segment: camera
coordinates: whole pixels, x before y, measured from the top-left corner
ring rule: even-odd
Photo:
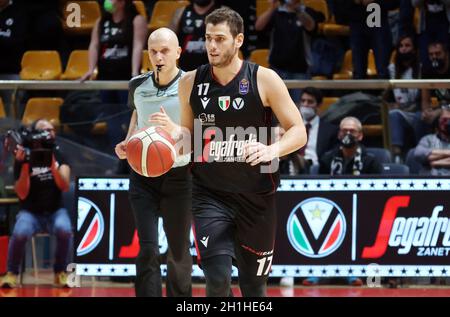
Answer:
[[[25,148],[25,161],[29,162],[34,166],[50,166],[52,158],[53,151],[56,147],[55,141],[50,132],[43,130],[38,130],[25,127],[22,127],[16,130],[8,130],[5,137],[4,145],[4,149],[13,154],[19,144]]]

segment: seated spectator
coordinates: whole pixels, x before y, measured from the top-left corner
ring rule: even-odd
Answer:
[[[319,158],[326,152],[332,149],[337,143],[337,137],[338,127],[323,120],[316,114],[320,106],[323,98],[322,93],[319,89],[311,87],[306,87],[301,93],[300,109],[305,125],[308,137],[307,145],[295,153],[290,154],[286,159],[280,161],[280,173],[285,174],[294,175],[308,173],[311,166],[319,164]]]
[[[414,156],[423,166],[424,172],[431,175],[450,175],[450,105],[442,107],[442,111],[439,120],[438,129],[436,133],[424,136],[420,141],[414,152]]]
[[[144,17],[138,14],[132,0],[105,0],[101,16],[96,22],[91,34],[91,41],[89,47],[89,70],[80,78],[81,82],[92,78],[97,66],[98,72],[97,80],[129,80],[133,77],[139,75],[140,71],[143,50],[147,33],[147,23]],[[122,141],[127,131],[127,126],[131,116],[131,111],[127,108],[128,90],[105,90],[100,92],[104,106],[103,113],[98,114],[100,118],[107,117],[108,135],[112,152],[116,144]]]
[[[303,5],[300,0],[284,1],[279,6],[278,1],[272,0],[272,7],[262,14],[257,20],[255,26],[257,31],[267,31],[271,30],[271,39],[269,59],[270,67],[276,71],[282,79],[295,79],[300,80],[309,78],[309,64],[311,60],[311,41],[310,36],[316,31],[318,23],[323,22],[325,18],[323,14]],[[301,89],[290,89],[290,95],[294,102],[299,103]]]
[[[428,55],[430,63],[430,67],[424,67],[423,72],[423,79],[446,79],[450,78],[450,58],[448,49],[445,43],[434,42],[429,44],[428,49]],[[450,89],[441,88],[437,89],[422,89],[422,120],[429,125],[436,125],[437,118],[439,117],[441,109],[439,108],[432,109],[431,96],[436,97],[440,105],[446,105],[450,103]]]
[[[389,122],[391,135],[392,153],[396,162],[401,162],[405,154],[412,147],[416,145],[418,141],[427,132],[427,125],[421,120],[420,101],[420,89],[397,88],[388,96],[390,105],[389,118]],[[395,61],[388,66],[389,74],[391,79],[417,79],[419,76],[419,70],[418,53],[414,41],[413,35],[402,35],[395,50]],[[409,140],[411,135],[415,137]]]
[[[17,287],[17,279],[22,263],[27,241],[35,234],[43,231],[52,233],[56,236],[57,244],[55,255],[54,272],[54,286],[63,287],[67,286],[67,277],[66,273],[68,254],[72,236],[72,228],[70,219],[67,209],[63,208],[62,193],[68,191],[70,186],[70,169],[58,147],[53,146],[55,141],[55,129],[51,123],[44,119],[39,119],[31,125],[32,131],[46,134],[46,148],[38,147],[39,155],[33,155],[33,148],[28,148],[27,144],[17,146],[14,167],[16,181],[15,190],[20,200],[20,210],[16,218],[16,222],[10,240],[8,250],[8,272],[0,282],[1,287],[12,288]],[[43,151],[49,154],[47,158],[43,158]]]
[[[434,42],[438,42],[447,44],[449,40],[449,31],[450,23],[449,25],[450,9],[450,1],[446,0],[411,0],[412,6],[420,8],[419,37],[420,59],[422,64],[426,67],[430,67],[430,62],[428,58],[428,45]]]
[[[207,15],[216,9],[220,7],[216,0],[191,0],[191,4],[184,8],[181,8],[176,11],[172,20],[170,28],[177,34],[182,51],[178,64],[183,71],[190,71],[195,69],[201,65],[209,63],[205,46],[205,34],[206,28],[204,21]]]
[[[328,152],[319,158],[320,164],[320,173],[324,174],[328,174],[332,176],[337,175],[350,175],[373,174],[380,174],[382,171],[382,167],[373,156],[367,153],[361,142],[363,138],[362,124],[356,117],[347,117],[341,120],[338,135],[338,139],[341,145]],[[319,284],[322,280],[317,277],[309,277],[303,281],[303,285],[310,286]],[[361,279],[356,277],[347,277],[347,284],[354,286],[361,286],[363,283]]]
[[[334,149],[326,153],[319,159],[320,165],[319,174],[340,175],[380,174],[382,171],[382,166],[372,155],[366,152],[365,148],[361,143],[363,136],[362,124],[356,117],[347,117],[341,120],[338,134],[338,138],[340,145]]]

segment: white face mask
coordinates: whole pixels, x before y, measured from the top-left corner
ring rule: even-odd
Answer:
[[[310,107],[300,107],[300,111],[304,121],[310,121],[315,117],[316,113],[315,109],[314,109]]]

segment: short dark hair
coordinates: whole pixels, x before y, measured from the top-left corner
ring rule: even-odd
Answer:
[[[227,23],[230,29],[230,32],[234,38],[240,33],[244,33],[244,23],[242,17],[235,11],[227,7],[222,7],[215,10],[208,15],[205,20],[205,25],[210,24],[216,25],[225,22]]]
[[[432,41],[427,45],[427,49],[428,49],[433,46],[437,46],[440,45],[446,53],[448,52],[448,48],[446,44],[442,42],[438,41]]]
[[[302,95],[306,93],[314,97],[318,105],[319,105],[322,103],[323,97],[321,90],[314,87],[307,87],[302,90]]]

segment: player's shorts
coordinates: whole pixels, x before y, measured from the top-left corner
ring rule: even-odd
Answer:
[[[231,255],[237,262],[239,271],[253,275],[266,277],[269,273],[272,262],[276,228],[275,192],[265,194],[220,192],[206,188],[194,183],[193,185],[192,206],[194,221],[194,231],[199,261],[218,255]]]

